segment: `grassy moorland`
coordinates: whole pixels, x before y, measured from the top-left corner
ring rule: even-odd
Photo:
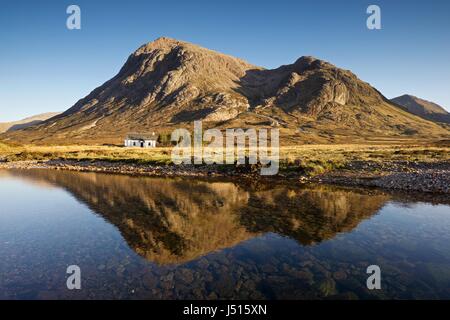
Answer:
[[[303,145],[280,147],[280,171],[300,171],[312,175],[319,174],[343,167],[348,163],[354,161],[381,162],[391,161],[400,162],[445,162],[450,161],[450,144],[431,144],[367,144]],[[57,146],[11,145],[0,143],[0,159],[5,162],[61,160],[82,161],[100,161],[156,165],[171,165],[171,147],[160,147],[151,149],[129,148],[114,146],[91,146],[87,145]]]
[[[76,161],[97,160],[115,162],[124,162],[148,164],[169,164],[171,161],[171,150],[169,147],[148,149],[132,148],[127,148],[111,146],[76,145],[62,146],[49,146],[17,145],[13,146],[0,143],[0,157],[10,162],[19,161],[27,161],[36,160],[40,161],[53,160],[78,160]]]

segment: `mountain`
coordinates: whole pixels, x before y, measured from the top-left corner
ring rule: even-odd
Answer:
[[[167,38],[160,38],[142,46],[131,55],[117,75],[96,89],[65,112],[35,127],[7,134],[0,138],[37,143],[120,143],[128,132],[169,132],[175,128],[191,127],[192,121],[202,119],[206,128],[216,127],[221,128],[278,127],[283,141],[310,142],[348,141],[350,136],[354,139],[372,139],[376,137],[396,137],[413,136],[417,137],[448,136],[448,131],[435,124],[413,115],[390,102],[374,88],[359,79],[349,71],[341,69],[327,62],[311,57],[301,57],[295,63],[270,70],[252,65],[242,60],[185,42]]]
[[[450,113],[448,112],[442,107],[435,103],[410,95],[405,94],[401,96],[391,99],[391,101],[401,106],[406,110],[411,113],[419,116],[425,119],[437,122],[441,122],[450,124]]]
[[[8,122],[0,122],[0,133],[8,131],[13,131],[22,129],[38,124],[42,123],[42,122],[51,118],[59,114],[58,112],[48,112],[50,113],[46,113],[40,114],[23,119],[18,121]]]

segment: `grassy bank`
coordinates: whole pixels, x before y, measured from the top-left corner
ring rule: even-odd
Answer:
[[[34,146],[30,145],[18,146],[11,146],[0,143],[0,157],[12,162],[17,161],[39,160],[43,161],[60,159],[65,160],[76,160],[80,161],[91,160],[98,160],[114,162],[124,162],[148,164],[171,164],[171,152],[170,148],[141,149],[135,148],[127,148],[107,146],[81,146],[77,145],[71,146]]]
[[[374,162],[397,161],[432,162],[450,161],[450,146],[428,145],[393,145],[347,144],[338,144],[336,145],[306,145],[282,147],[280,151],[280,168],[282,172],[296,171],[305,173],[309,175],[314,175],[341,168],[351,161],[370,161]],[[149,149],[128,148],[109,146],[58,146],[8,145],[0,142],[0,159],[12,162],[17,161],[38,160],[42,161],[51,160],[100,161],[133,163],[155,165],[171,165],[171,147],[165,147]]]

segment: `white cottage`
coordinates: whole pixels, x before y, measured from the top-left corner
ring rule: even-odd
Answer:
[[[158,136],[154,133],[150,134],[128,134],[124,142],[124,147],[128,147],[153,148],[156,147]]]

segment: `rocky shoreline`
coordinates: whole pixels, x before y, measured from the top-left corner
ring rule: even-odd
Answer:
[[[446,194],[450,194],[450,162],[437,162],[433,163],[425,162],[396,162],[390,161],[381,163],[375,162],[367,162],[359,161],[357,162],[351,162],[341,169],[337,171],[333,171],[310,179],[312,181],[323,183],[351,186],[375,187],[384,189],[419,192]]]
[[[4,162],[0,163],[0,169],[43,169],[66,170],[82,172],[97,172],[119,174],[164,177],[199,177],[203,178],[214,177],[221,177],[269,180],[267,181],[280,180],[298,181],[300,183],[319,183],[358,187],[373,187],[392,190],[446,194],[450,194],[450,162],[412,162],[388,161],[384,162],[356,161],[350,162],[343,168],[311,177],[297,171],[281,172],[277,176],[267,177],[259,176],[259,168],[244,166],[226,166],[204,165],[199,166],[187,165],[153,165],[119,162],[97,161],[55,160],[47,161],[30,161]]]

